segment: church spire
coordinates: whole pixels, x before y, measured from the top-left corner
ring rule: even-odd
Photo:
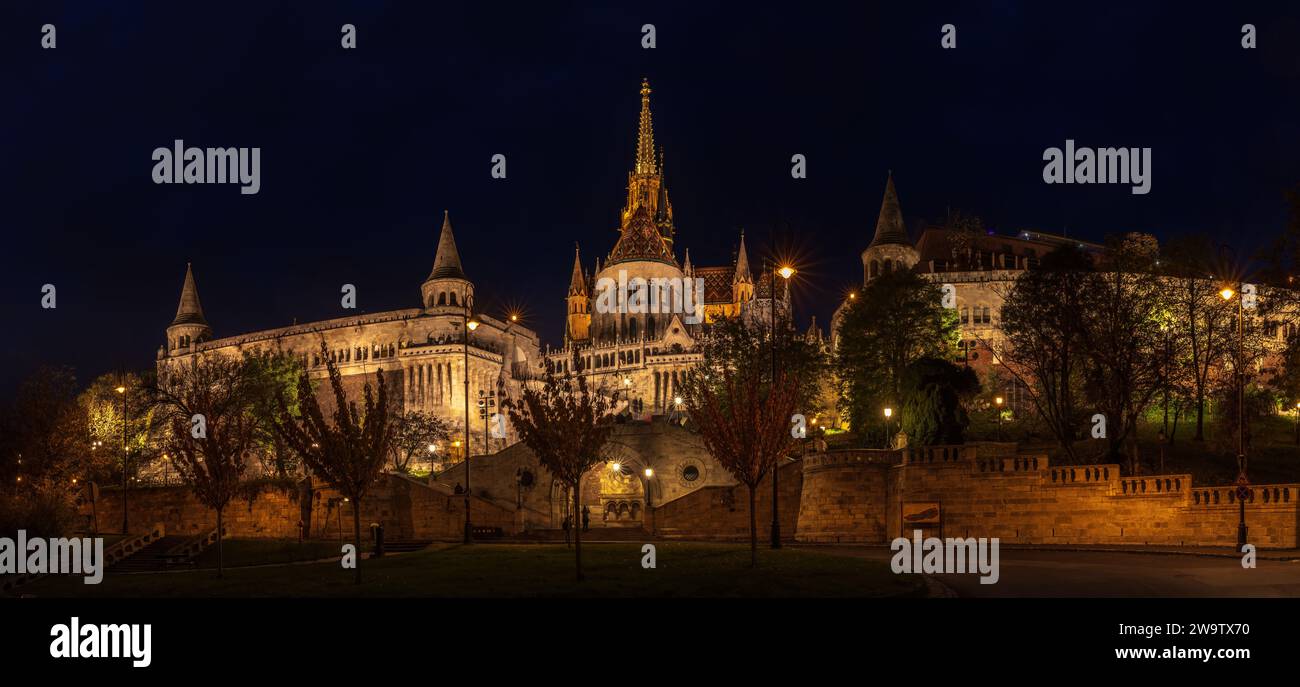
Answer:
[[[900,205],[892,176],[891,169],[887,182],[873,240],[870,245],[894,244],[911,245],[905,227]]]
[[[689,248],[685,248],[685,257],[683,267],[683,273],[687,276],[693,276],[693,267],[690,259]]]
[[[187,268],[177,312],[172,325],[196,324],[208,326],[204,317],[192,271],[191,265],[187,262]]]
[[[581,267],[579,253],[579,246],[575,242],[575,256],[569,289],[569,296],[587,296],[586,280]]]
[[[650,107],[650,95],[652,91],[648,84],[648,79],[643,78],[640,92],[641,96],[641,109],[639,118],[638,139],[635,173],[650,175],[656,174],[657,170],[652,121]]]
[[[748,283],[752,281],[744,239],[744,232],[742,228],[740,236],[740,240],[734,274],[733,282],[743,282]]]
[[[445,210],[441,232],[433,268],[428,279],[453,278],[468,280],[464,273],[454,238],[452,227],[449,218],[449,213]]]

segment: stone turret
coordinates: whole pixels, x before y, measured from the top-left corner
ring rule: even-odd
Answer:
[[[204,316],[191,266],[188,262],[176,316],[166,332],[167,340],[166,351],[172,355],[182,354],[192,351],[194,346],[212,338],[212,331]]]
[[[591,319],[590,308],[590,295],[587,285],[587,279],[581,267],[578,247],[575,243],[575,257],[566,302],[567,306],[565,335],[568,342],[584,341],[589,338],[589,331]]]
[[[882,274],[894,271],[909,270],[918,262],[919,256],[908,237],[891,171],[888,178],[873,240],[867,249],[861,255],[864,271],[864,283]]]
[[[444,217],[433,267],[430,274],[421,287],[422,303],[426,310],[449,307],[463,308],[468,307],[472,309],[474,297],[474,286],[464,273],[456,245],[448,211],[444,211]]]

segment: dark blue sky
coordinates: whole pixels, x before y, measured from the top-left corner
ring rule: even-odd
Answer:
[[[1162,238],[1202,230],[1249,253],[1266,244],[1284,223],[1283,191],[1300,181],[1300,22],[1286,4],[1192,3],[939,3],[723,4],[698,1],[599,7],[554,3],[476,3],[472,10],[436,2],[8,3],[0,11],[0,186],[4,244],[0,259],[0,388],[5,390],[40,361],[74,364],[85,378],[116,367],[148,367],[175,310],[186,261],[193,261],[205,311],[218,336],[340,315],[340,285],[357,284],[360,308],[371,311],[418,306],[419,285],[430,269],[443,208],[451,211],[464,264],[489,310],[521,305],[544,339],[558,344],[573,242],[581,242],[586,263],[610,250],[633,153],[640,78],[651,79],[657,141],[664,146],[679,239],[697,265],[725,263],[743,226],[755,259],[769,236],[801,256],[800,319],[827,319],[839,291],[860,279],[859,253],[870,239],[887,170],[893,170],[907,221],[941,220],[949,206],[978,214],[999,231],[1033,228],[1096,240],[1113,231],[1149,231]],[[1152,147],[1153,191],[1142,197],[1121,186],[1045,186],[1042,151],[1071,137],[1080,145]],[[154,185],[150,154],[178,138],[199,146],[262,148],[261,193],[245,197],[233,186]],[[789,159],[796,152],[808,157],[809,179],[792,180]],[[341,50],[339,26],[357,25],[359,49]],[[957,25],[958,50],[939,49],[940,26]],[[1259,49],[1241,50],[1240,25],[1257,25]],[[508,155],[508,180],[491,180],[489,158]],[[57,25],[57,50],[40,49],[40,25]],[[40,286],[58,286],[58,309],[40,309]],[[657,49],[640,48],[640,26],[657,25]]]

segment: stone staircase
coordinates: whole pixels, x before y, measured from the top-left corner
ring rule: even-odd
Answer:
[[[108,572],[114,574],[140,572],[152,572],[166,569],[171,558],[168,553],[174,548],[185,544],[191,538],[184,536],[174,536],[168,535],[155,540],[131,555],[116,562],[108,568]]]
[[[385,555],[399,553],[408,553],[423,550],[432,544],[433,540],[399,539],[393,540],[385,540],[384,545]]]
[[[655,538],[646,530],[639,527],[594,527],[582,533],[583,542],[644,542]],[[512,542],[564,542],[564,529],[533,529],[508,538]],[[572,540],[572,531],[569,538]]]

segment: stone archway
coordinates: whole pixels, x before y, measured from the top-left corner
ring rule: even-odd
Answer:
[[[590,527],[642,527],[646,508],[646,487],[643,473],[648,464],[633,450],[624,444],[610,442],[602,452],[602,460],[583,476],[582,503],[590,511]]]

